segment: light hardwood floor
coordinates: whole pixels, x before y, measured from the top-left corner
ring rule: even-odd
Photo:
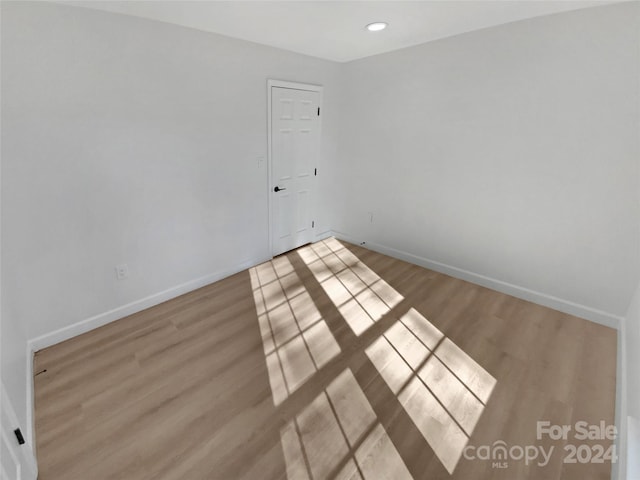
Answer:
[[[35,359],[36,441],[41,480],[156,479],[303,479],[307,478],[422,479],[610,479],[610,463],[563,464],[566,444],[610,447],[611,440],[577,441],[572,430],[566,440],[536,439],[537,421],[573,426],[577,422],[614,424],[616,372],[616,332],[612,329],[524,301],[361,248],[332,239],[303,248],[160,305],[36,353]],[[497,441],[513,446],[555,447],[547,466],[509,458],[506,468],[496,468],[490,460],[464,458],[463,447],[495,446]]]

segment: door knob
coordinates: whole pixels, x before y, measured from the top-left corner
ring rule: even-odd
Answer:
[[[274,189],[274,192],[277,192],[286,190],[286,188],[281,188],[278,186],[277,185]]]

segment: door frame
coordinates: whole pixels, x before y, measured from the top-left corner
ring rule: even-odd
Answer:
[[[272,88],[275,87],[316,92],[319,94],[319,107],[322,107],[323,101],[323,86],[314,84],[308,84],[281,80],[273,79],[267,79],[267,135],[268,139],[267,160],[267,168],[268,218],[268,238],[269,258],[273,258],[273,243],[272,232],[273,228],[272,201],[272,169],[273,165],[272,146]],[[311,203],[311,211],[314,218],[316,211],[316,189],[314,185],[313,197]],[[322,121],[319,122],[318,133],[320,139],[318,157],[320,163],[321,158],[320,153],[321,149],[322,131]]]
[[[0,428],[1,442],[5,442],[9,445],[13,445],[13,449],[9,448],[9,453],[21,468],[21,479],[28,480],[36,480],[38,473],[38,466],[34,451],[31,444],[28,440],[23,444],[17,446],[17,439],[14,435],[14,429],[19,428],[19,423],[15,412],[11,403],[4,383],[0,380]],[[0,465],[1,470],[4,465]]]

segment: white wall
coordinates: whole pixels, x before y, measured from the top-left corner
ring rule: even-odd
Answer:
[[[637,203],[639,156],[639,6],[638,2],[570,12],[503,25],[349,63],[345,66],[344,119],[338,160],[332,167],[331,192],[334,230],[350,238],[387,247],[561,299],[565,307],[571,302],[619,317],[625,313],[639,276],[640,210]],[[374,221],[369,223],[368,211],[373,213]]]
[[[267,78],[273,78],[324,85],[323,156],[333,154],[337,64],[168,24],[56,4],[2,2],[2,239],[3,351],[3,380],[6,373],[21,421],[25,420],[25,341],[203,276],[230,271],[246,262],[254,262],[267,257],[267,164],[258,165],[258,157],[267,155]],[[131,278],[117,282],[114,267],[127,262]],[[316,218],[319,232],[328,229],[325,213]]]
[[[622,4],[538,18],[459,36],[342,65],[167,24],[55,4],[2,2],[2,378],[10,389],[20,421],[26,420],[26,341],[159,292],[267,256],[267,162],[258,167],[257,157],[266,155],[266,78],[324,84],[323,157],[319,179],[323,193],[317,231],[333,230],[616,315],[624,314],[638,280],[640,217],[637,195],[639,185],[638,4]],[[132,276],[124,282],[115,281],[114,265],[127,262]]]

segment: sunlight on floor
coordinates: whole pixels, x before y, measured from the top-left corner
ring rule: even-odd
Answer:
[[[452,474],[497,383],[494,378],[414,308],[407,307],[400,312],[394,310],[393,314],[401,315],[388,329],[365,348],[365,353],[447,471]],[[324,391],[281,428],[281,440],[289,479],[343,478],[347,479],[412,478],[401,457],[377,418],[367,398],[348,368],[332,380]],[[283,255],[249,270],[274,404],[278,406],[330,361],[340,355],[341,349],[289,259]],[[360,335],[405,299],[339,242],[332,238],[302,248],[296,251],[356,335]]]
[[[365,350],[368,356],[449,473],[453,472],[489,398],[496,383],[495,379],[416,310],[412,308]]]
[[[277,406],[302,385],[319,369],[340,353],[340,348],[287,257],[279,257],[250,269],[251,281],[267,365],[274,403]]]
[[[386,478],[399,480],[412,478],[403,461],[375,414],[364,393],[360,388],[351,371],[347,369],[335,378],[330,385],[281,430],[281,439],[289,480],[337,478],[371,480]]]
[[[383,316],[402,301],[403,297],[370,269],[336,239],[331,238],[297,250],[298,254],[309,268],[356,335],[360,335]]]

